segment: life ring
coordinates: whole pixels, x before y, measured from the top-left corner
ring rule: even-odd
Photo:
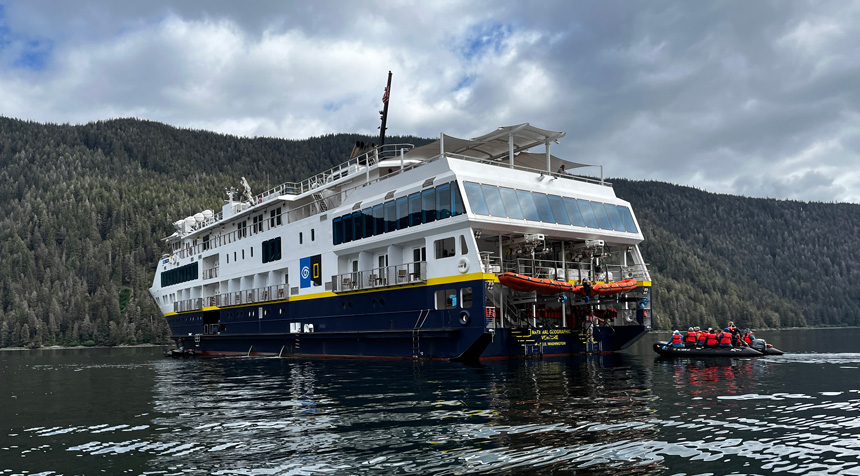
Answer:
[[[468,311],[464,310],[460,312],[459,319],[460,324],[464,326],[468,325],[470,322],[470,314]]]
[[[458,270],[460,273],[464,273],[468,272],[469,268],[469,261],[467,258],[463,257],[458,262]]]

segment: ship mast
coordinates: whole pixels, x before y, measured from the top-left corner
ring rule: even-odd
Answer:
[[[383,102],[383,110],[379,111],[381,116],[380,136],[379,143],[379,147],[383,146],[385,142],[385,138],[388,109],[392,76],[392,72],[389,70],[387,84],[382,100]]]

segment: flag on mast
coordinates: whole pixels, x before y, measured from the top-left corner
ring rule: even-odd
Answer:
[[[389,100],[389,91],[387,87],[386,87],[382,98],[382,102],[385,104],[387,104]]]

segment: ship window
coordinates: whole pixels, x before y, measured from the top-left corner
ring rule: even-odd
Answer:
[[[278,237],[270,240],[263,241],[262,246],[262,262],[266,263],[279,260],[281,259],[281,239],[282,238]]]
[[[422,192],[422,199],[423,221],[425,223],[429,223],[436,220],[436,208],[435,189],[428,189],[423,191]]]
[[[518,202],[516,191],[510,188],[499,187],[501,197],[507,216],[514,219],[523,219],[523,215]]]
[[[632,233],[638,233],[637,227],[630,211],[627,207],[623,206],[617,206],[618,209],[625,227],[626,231]]]
[[[373,207],[372,209],[374,224],[374,235],[379,235],[384,233],[384,221],[383,204],[380,204]]]
[[[435,293],[435,303],[436,309],[453,309],[457,307],[457,289],[446,289],[444,290],[437,290]]]
[[[250,248],[250,257],[253,257],[253,249],[254,249],[252,245]]]
[[[243,248],[241,251],[241,255],[243,260],[245,259],[245,251]]]
[[[386,232],[396,231],[396,218],[395,201],[389,201],[384,204],[385,229],[385,233]]]
[[[625,231],[625,228],[623,224],[619,215],[618,210],[616,206],[611,204],[604,204],[604,208],[613,229],[617,231]]]
[[[506,217],[505,210],[502,204],[501,198],[497,187],[495,186],[483,184],[482,189],[484,198],[490,215],[498,217]]]
[[[465,287],[461,289],[461,308],[471,308],[473,304],[472,293],[472,287]]]
[[[315,229],[311,229],[311,241],[315,241]]]
[[[471,182],[465,182],[464,185],[469,203],[472,213],[482,215],[489,215],[489,213],[479,184]]]
[[[276,226],[280,226],[282,223],[281,213],[282,213],[280,206],[270,212],[270,228],[274,228]]]
[[[353,233],[353,240],[364,238],[363,224],[363,220],[362,213],[359,211],[352,213]]]
[[[408,197],[402,197],[395,200],[396,205],[397,219],[397,229],[404,229],[408,227],[409,225]]]
[[[242,221],[237,223],[237,238],[240,239],[247,237],[247,225],[246,221]]]
[[[464,255],[468,254],[468,249],[466,240],[464,235],[460,235],[461,240],[460,241],[461,254]]]
[[[564,197],[563,199],[566,212],[569,219],[571,225],[578,226],[585,226],[580,210],[575,199]]]
[[[517,190],[516,192],[519,203],[525,219],[533,221],[540,221],[540,220],[535,203],[531,193],[527,191]]]
[[[465,213],[465,210],[462,198],[460,194],[459,188],[457,187],[456,182],[452,182],[451,192],[452,198],[452,216],[456,216]]]
[[[351,221],[350,219],[349,221],[347,217],[345,217],[345,222],[348,227],[346,235],[346,241],[351,241],[351,230],[352,232],[351,225]],[[303,233],[299,231],[298,238],[299,244],[303,244]]]
[[[450,257],[455,256],[455,239],[452,237],[448,238],[434,241],[435,258],[437,259]]]
[[[371,237],[375,235],[375,231],[374,227],[375,223],[373,218],[372,209],[370,208],[366,208],[362,210],[364,225],[365,237]]]
[[[610,223],[604,207],[602,203],[592,202],[592,207],[599,226],[602,229],[612,230],[612,227]]]
[[[556,223],[565,225],[569,225],[570,223],[561,197],[553,195],[549,195],[548,199],[551,210]]]
[[[333,231],[333,243],[336,245],[343,243],[343,220],[341,216],[337,218],[333,219],[332,223]]]
[[[533,192],[532,194],[534,198],[537,210],[540,217],[540,221],[547,223],[554,223],[555,221],[548,202],[547,197],[544,193]]]
[[[422,218],[421,199],[420,192],[411,194],[408,198],[409,206],[410,222],[410,226],[414,226],[422,224]]]
[[[436,211],[438,219],[443,219],[452,216],[451,201],[451,194],[450,192],[451,184],[449,183],[436,187]]]
[[[584,222],[587,227],[594,228],[598,228],[597,220],[592,209],[591,203],[585,200],[577,200],[578,206],[581,212]]]

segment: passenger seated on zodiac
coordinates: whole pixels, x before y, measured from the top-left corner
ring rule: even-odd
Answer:
[[[671,340],[669,344],[673,347],[680,348],[680,347],[684,347],[684,344],[682,336],[678,330],[675,330],[672,335],[672,336]]]
[[[706,347],[717,347],[719,344],[716,331],[714,329],[710,328],[709,327],[707,336]]]
[[[710,330],[700,330],[697,335],[697,343],[698,347],[705,347],[707,342],[708,336],[708,331]]]
[[[742,337],[742,341],[749,345],[756,339],[754,332],[752,331],[748,328],[746,328],[743,332]]]
[[[733,347],[732,334],[728,328],[724,328],[722,332],[718,334],[719,348],[729,348]]]
[[[697,342],[696,336],[695,327],[689,327],[684,340],[685,347],[692,348],[696,347],[696,340]]]

